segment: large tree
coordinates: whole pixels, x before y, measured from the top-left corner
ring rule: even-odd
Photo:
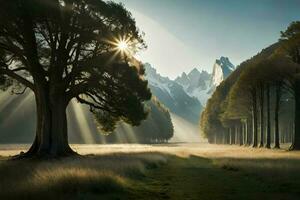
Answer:
[[[120,4],[99,0],[1,0],[0,17],[0,83],[6,87],[13,85],[18,87],[21,94],[26,88],[31,89],[35,96],[37,115],[37,125],[36,136],[33,144],[26,155],[48,155],[55,156],[72,154],[73,152],[68,144],[67,129],[66,108],[71,100],[75,98],[79,102],[90,106],[104,130],[111,131],[119,120],[138,126],[139,122],[147,117],[143,102],[151,98],[151,94],[143,77],[144,71],[142,65],[132,59],[131,55],[137,50],[146,46],[131,14]]]

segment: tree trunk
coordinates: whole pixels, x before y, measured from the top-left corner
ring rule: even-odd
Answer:
[[[244,143],[244,134],[245,136],[244,131],[244,123],[241,123],[240,129],[239,140],[239,144],[241,147]]]
[[[245,136],[244,134],[244,145],[248,145],[249,141],[248,128],[248,119],[247,119],[244,125],[244,130],[245,128],[244,132]]]
[[[281,92],[281,88],[280,83],[276,83],[276,89],[275,110],[275,114],[274,119],[275,125],[274,123],[275,129],[274,141],[275,145],[274,148],[280,148],[280,143],[279,139],[280,141],[279,132],[279,112],[280,106]]]
[[[291,145],[290,150],[300,150],[300,78],[297,78],[295,81],[295,109],[294,130],[294,135],[292,143],[292,147]]]
[[[230,141],[231,145],[235,144],[235,127],[234,125],[231,129],[231,139],[230,137],[231,141],[231,143]]]
[[[266,144],[266,148],[271,148],[271,128],[270,113],[270,87],[268,84],[267,86],[266,90],[267,88],[266,94],[267,92],[267,133]]]
[[[234,132],[234,144],[238,144],[237,138],[238,136],[238,130],[237,125],[235,125]]]
[[[234,143],[232,142],[233,140],[232,141],[233,136],[233,132],[231,126],[229,129],[229,144],[231,145]]]
[[[230,128],[228,128],[227,136],[226,143],[226,144],[230,144]]]
[[[252,118],[251,120],[249,119],[248,118],[247,129],[247,140],[248,140],[247,144],[249,147],[252,143],[253,139],[253,134],[251,134],[253,130],[251,129],[253,129],[252,122]]]
[[[214,137],[214,144],[217,144],[217,136],[215,132]]]
[[[258,136],[257,117],[257,98],[256,91],[254,91],[253,94],[252,99],[253,97],[252,102],[253,100],[252,105],[252,116],[253,120],[252,118],[253,130],[252,130],[253,132],[253,147],[257,147],[258,143],[257,136]]]
[[[237,125],[235,125],[234,132],[234,144],[238,144],[237,140],[238,134],[238,130]]]
[[[37,121],[36,134],[35,139],[30,149],[24,156],[54,157],[71,155],[75,154],[68,144],[67,127],[67,119],[66,112],[67,102],[65,96],[60,94],[52,93],[50,94],[49,90],[45,87],[39,87],[35,92],[36,107],[37,113]]]
[[[222,145],[223,144],[227,144],[227,139],[228,131],[225,130],[223,133]]]
[[[264,124],[264,88],[263,84],[261,84],[260,89],[260,143],[259,147],[263,147],[264,145],[264,127],[265,129]]]

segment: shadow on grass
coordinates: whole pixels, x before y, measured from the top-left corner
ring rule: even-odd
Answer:
[[[192,156],[185,158],[174,156],[170,156],[168,160],[168,164],[160,167],[159,170],[150,170],[144,183],[145,186],[148,190],[147,196],[151,196],[151,198],[144,198],[145,190],[135,199],[172,199],[179,200],[183,199],[196,200],[200,199],[203,200],[222,200],[226,199],[231,200],[255,200],[259,199],[270,200],[278,199],[287,200],[291,200],[300,199],[300,159],[257,159],[253,158],[249,159],[213,158],[205,158],[197,156]]]

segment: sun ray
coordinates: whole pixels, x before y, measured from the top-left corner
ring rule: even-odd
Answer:
[[[81,105],[73,101],[71,103],[71,108],[72,108],[74,112],[74,116],[80,131],[82,138],[86,144],[91,144],[95,143],[95,141],[92,135],[92,132],[90,127],[86,118],[86,114],[82,108]]]
[[[14,120],[14,119],[18,117],[18,111],[19,113],[20,109],[24,109],[23,106],[28,106],[30,102],[34,100],[34,97],[32,93],[31,92],[27,92],[21,97],[16,96],[12,96],[12,100],[16,98],[22,98],[22,100],[17,103],[14,107],[6,116],[3,121],[3,124],[9,123],[9,122]],[[8,106],[8,105],[9,104],[5,105]],[[9,103],[12,101],[8,102]]]
[[[123,124],[123,127],[128,136],[130,141],[134,143],[137,143],[138,141],[138,140],[135,134],[136,134],[133,129],[132,126],[131,126],[127,124]]]
[[[112,40],[105,40],[106,43],[112,45],[112,46],[111,50],[118,54],[122,54],[120,55],[122,56],[132,55],[134,51],[134,47],[133,43],[130,39],[130,37],[120,36],[118,37],[117,37]]]
[[[0,95],[0,112],[1,114],[2,110],[6,108],[6,106],[10,104],[11,102],[11,101],[16,97],[12,95],[7,92],[1,92]]]

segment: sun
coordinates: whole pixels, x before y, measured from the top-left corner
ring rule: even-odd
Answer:
[[[128,43],[126,41],[122,40],[123,41],[118,41],[117,48],[121,51],[126,51],[128,48]]]
[[[131,41],[129,37],[123,36],[124,37],[119,36],[121,37],[116,37],[111,40],[106,40],[107,43],[111,45],[111,50],[117,55],[126,56],[133,56],[134,52],[135,54],[135,49],[136,47],[134,41]]]

